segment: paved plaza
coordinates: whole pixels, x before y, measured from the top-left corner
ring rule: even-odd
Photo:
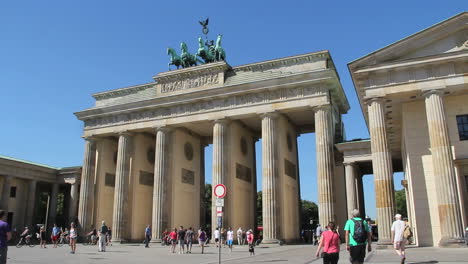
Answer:
[[[134,244],[130,245],[109,246],[106,253],[97,252],[97,247],[78,245],[77,251],[75,255],[70,254],[67,245],[60,248],[52,248],[42,249],[38,246],[31,248],[27,247],[19,248],[9,247],[9,259],[7,263],[26,263],[30,264],[39,263],[59,263],[63,264],[72,263],[111,263],[115,264],[124,263],[140,264],[145,263],[196,263],[204,264],[217,263],[217,248],[213,246],[205,248],[205,254],[201,255],[199,246],[194,246],[191,254],[169,254],[169,247],[155,246],[147,249],[140,245]],[[231,254],[227,248],[222,248],[222,263],[234,264],[257,263],[296,263],[300,264],[315,263],[319,264],[323,261],[314,257],[316,246],[306,245],[288,245],[290,246],[257,247],[255,256],[250,257],[246,246],[235,246]],[[468,263],[468,248],[409,248],[407,264],[424,264],[437,263],[441,264],[448,263],[454,264],[459,263]],[[369,253],[365,263],[399,263],[399,260],[393,250],[379,250]],[[348,253],[343,249],[340,255],[340,263],[348,263]]]

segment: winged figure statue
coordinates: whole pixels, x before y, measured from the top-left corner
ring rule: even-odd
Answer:
[[[207,35],[209,31],[208,27],[209,19],[208,17],[206,20],[199,21],[200,25],[203,27],[202,30],[203,34]]]

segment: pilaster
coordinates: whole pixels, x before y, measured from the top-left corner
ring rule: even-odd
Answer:
[[[93,179],[95,175],[96,149],[96,144],[95,139],[89,137],[85,139],[85,143],[84,158],[82,170],[81,181],[81,188],[79,196],[78,220],[78,224],[80,232],[80,236],[84,236],[86,232],[90,229],[92,220],[91,220],[93,208],[94,194],[94,181]]]
[[[346,187],[347,209],[348,217],[351,218],[352,216],[351,214],[352,210],[357,209],[358,207],[357,195],[356,190],[356,164],[354,163],[344,163],[345,169]]]

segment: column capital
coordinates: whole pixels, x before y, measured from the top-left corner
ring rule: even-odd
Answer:
[[[435,94],[441,96],[445,95],[444,94],[444,91],[442,89],[438,88],[436,89],[423,89],[422,92],[422,97],[423,95],[426,99],[427,98],[432,95]]]
[[[266,117],[270,118],[275,119],[277,118],[282,114],[277,111],[273,111],[269,112],[259,113],[259,114],[262,119],[264,118],[268,118]]]
[[[356,162],[353,161],[353,162],[346,161],[348,162],[343,162],[344,167],[345,166],[349,166],[356,167],[357,166]]]
[[[123,131],[118,132],[118,134],[119,136],[130,137],[134,135],[134,133],[127,130]]]
[[[319,111],[320,110],[331,110],[332,106],[330,104],[326,104],[324,105],[312,106],[312,110],[315,112]]]
[[[218,118],[220,119],[216,119],[212,120],[213,124],[218,124],[227,125],[232,122],[229,118]]]
[[[385,101],[386,101],[384,97],[374,96],[368,96],[370,97],[365,97],[364,100],[364,105],[365,103],[368,107],[369,106],[374,102],[381,103],[385,103]]]
[[[174,128],[166,126],[155,126],[157,127],[153,127],[153,130],[157,133],[158,131],[165,132],[171,132],[175,129]]]
[[[82,136],[82,138],[86,141],[90,142],[91,143],[95,143],[97,141],[97,137],[95,136]]]

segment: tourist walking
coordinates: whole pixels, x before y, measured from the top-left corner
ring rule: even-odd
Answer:
[[[318,244],[318,243],[320,240],[322,232],[323,231],[321,226],[322,225],[318,224],[315,231],[315,237],[316,239],[314,245]]]
[[[10,240],[12,236],[10,227],[8,223],[4,221],[5,212],[4,210],[0,210],[0,264],[6,264],[7,260],[8,245],[7,244],[9,240]]]
[[[250,254],[250,256],[255,255],[255,251],[254,250],[255,246],[254,241],[254,235],[251,229],[248,232],[247,230],[246,237]]]
[[[236,233],[237,237],[238,245],[243,245],[243,238],[242,240],[243,230],[242,231],[241,227],[239,227]]]
[[[177,228],[173,228],[175,229],[169,233],[169,237],[171,245],[171,253],[175,253],[175,248],[177,240]]]
[[[76,250],[77,235],[77,231],[74,223],[72,222],[70,225],[69,236],[70,240],[71,254],[75,254]]]
[[[216,246],[217,247],[221,245],[220,242],[220,233],[219,228],[216,228],[214,232],[214,235]]]
[[[109,230],[105,223],[105,221],[102,221],[101,228],[100,226],[99,233],[99,246],[98,251],[101,252],[105,252],[106,250],[106,244],[107,234]]]
[[[111,227],[108,227],[107,240],[106,246],[108,245],[112,246],[112,239],[111,241],[112,237],[112,231]]]
[[[51,238],[53,244],[53,248],[57,248],[58,240],[60,236],[60,231],[61,231],[59,227],[55,224],[54,224],[52,229]]]
[[[221,243],[225,249],[226,246],[227,234],[227,233],[226,229],[223,228],[221,234]]]
[[[192,227],[190,227],[187,231],[185,235],[185,239],[187,246],[186,253],[191,253],[192,246],[193,242],[194,234]]]
[[[232,248],[233,244],[234,233],[230,227],[229,228],[226,236],[228,248],[230,249],[230,252],[232,252]]]
[[[323,232],[321,236],[322,236],[316,252],[316,257],[319,257],[320,252],[323,247],[322,257],[324,264],[337,264],[339,259],[340,243],[340,236],[338,232],[334,222],[330,222],[328,225],[328,230]]]
[[[350,259],[351,263],[356,264],[362,264],[366,255],[366,242],[367,244],[367,249],[370,253],[371,249],[371,239],[372,233],[370,227],[367,222],[363,219],[359,217],[359,210],[355,209],[352,212],[353,218],[347,220],[344,230],[345,231],[346,247],[350,254]]]
[[[407,226],[405,222],[400,219],[402,218],[401,214],[396,214],[394,218],[395,218],[395,220],[392,225],[391,228],[392,241],[396,252],[400,258],[400,264],[404,264],[406,259],[405,251],[405,247],[406,241],[404,237],[404,233],[406,226]]]
[[[178,232],[177,231],[177,236],[179,247],[179,254],[184,254],[185,246],[185,236],[186,232],[183,228],[183,226],[180,226],[180,228]]]
[[[207,235],[206,232],[202,229],[201,228],[198,236],[198,240],[199,244],[201,247],[201,254],[205,253],[204,252],[205,243],[207,239]]]
[[[151,230],[151,226],[148,224],[145,229],[145,248],[149,248],[149,243],[151,239],[152,232]]]
[[[41,225],[39,233],[40,243],[40,247],[43,248],[47,248],[46,245],[46,233],[45,228],[46,227],[42,226]]]

